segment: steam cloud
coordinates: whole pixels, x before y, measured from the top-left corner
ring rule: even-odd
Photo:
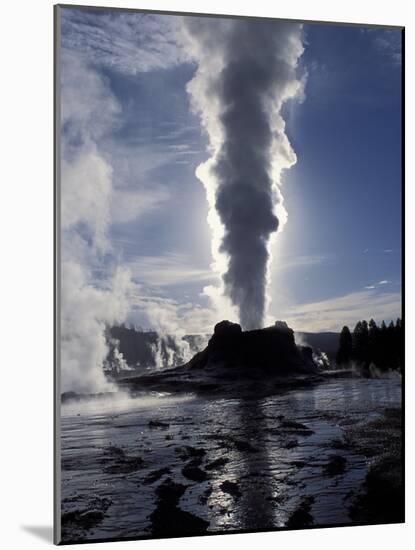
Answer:
[[[112,168],[101,152],[98,145],[100,139],[113,129],[120,108],[101,77],[73,55],[62,54],[62,127],[61,140],[62,150],[61,173],[61,370],[61,391],[93,392],[113,389],[104,376],[103,364],[109,350],[105,336],[105,326],[124,321],[129,309],[129,296],[132,284],[129,273],[126,269],[114,266],[107,269],[108,275],[97,280],[96,270],[111,253],[111,247],[107,235],[110,219],[110,207],[113,194]]]
[[[184,21],[184,35],[190,46],[192,56],[198,62],[198,69],[188,88],[194,111],[199,114],[209,137],[211,158],[198,167],[196,174],[205,186],[210,209],[208,220],[212,231],[213,268],[222,275],[222,292],[229,298],[238,311],[241,324],[246,329],[262,327],[268,302],[267,289],[271,248],[271,236],[286,222],[286,214],[279,189],[282,171],[296,163],[296,156],[285,133],[285,124],[281,116],[281,108],[286,100],[301,95],[304,81],[297,78],[298,61],[303,52],[301,25],[288,23],[250,20],[226,20],[188,17]],[[212,288],[206,291],[212,297]]]

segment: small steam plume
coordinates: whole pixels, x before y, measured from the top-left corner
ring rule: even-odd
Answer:
[[[194,111],[199,113],[204,127],[208,134],[211,158],[198,167],[196,174],[205,186],[210,209],[208,219],[212,233],[213,268],[222,275],[222,291],[237,309],[241,324],[246,330],[263,326],[268,301],[267,290],[271,249],[271,237],[287,220],[279,189],[282,171],[296,163],[296,156],[285,133],[285,124],[281,116],[281,108],[286,100],[301,95],[304,82],[296,77],[297,64],[303,50],[301,25],[274,21],[215,19],[189,17],[184,19],[184,35],[190,47],[192,57],[197,61],[198,69],[188,88]],[[212,288],[206,292],[212,296]]]
[[[135,294],[135,303],[148,325],[152,327],[157,334],[157,342],[152,345],[152,351],[155,367],[159,370],[176,366],[185,363],[191,359],[192,353],[189,342],[184,338],[186,335],[186,330],[181,324],[178,314],[179,307],[174,300],[164,299],[157,299],[157,297],[146,297],[139,294]],[[140,290],[137,285],[136,290]]]

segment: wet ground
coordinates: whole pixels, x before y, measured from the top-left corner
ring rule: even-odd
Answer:
[[[400,425],[401,383],[399,379],[356,379],[331,379],[312,387],[296,389],[258,399],[226,397],[174,396],[153,393],[134,398],[104,399],[65,404],[62,408],[62,538],[64,542],[101,539],[181,535],[361,523],[402,520],[370,509],[369,497],[380,503],[376,488],[383,480],[373,481],[373,472],[400,468]],[[391,480],[395,497],[401,502],[402,492],[399,475]],[[375,484],[375,494],[371,495],[370,483]]]

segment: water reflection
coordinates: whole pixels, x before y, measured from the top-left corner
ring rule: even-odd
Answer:
[[[156,488],[168,478],[186,487],[179,508],[210,522],[209,531],[253,530],[283,527],[304,496],[315,496],[311,511],[316,524],[347,522],[347,494],[361,483],[367,471],[363,458],[343,450],[347,465],[342,475],[326,476],[325,469],[336,450],[334,444],[342,439],[342,422],[348,419],[359,423],[388,406],[399,406],[401,397],[400,380],[335,380],[312,388],[287,392],[260,399],[224,398],[172,398],[152,395],[121,403],[114,409],[89,405],[81,410],[67,409],[62,421],[62,490],[65,510],[84,509],[91,496],[112,501],[103,520],[88,533],[97,537],[140,536],[152,533],[151,514],[157,505]],[[182,458],[191,453],[199,453],[202,458],[197,467],[207,475],[198,481],[185,476],[186,468],[192,459]],[[108,448],[115,448],[114,463],[108,470]],[[138,457],[142,459],[143,467],[126,469]],[[119,463],[123,471],[114,474],[114,465]]]
[[[277,459],[276,455],[270,457],[266,434],[268,428],[267,420],[260,402],[256,400],[249,400],[241,399],[236,409],[237,421],[240,427],[239,437],[243,438],[239,442],[239,450],[242,466],[239,479],[244,482],[244,490],[239,503],[239,521],[242,527],[253,529],[265,529],[274,527],[277,523],[274,511],[275,496],[276,496],[272,481],[273,465]]]

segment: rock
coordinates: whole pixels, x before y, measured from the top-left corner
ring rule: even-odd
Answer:
[[[329,462],[325,467],[324,470],[326,474],[330,476],[334,476],[344,474],[346,468],[347,460],[343,457],[339,455],[332,455]]]
[[[220,487],[223,492],[228,494],[234,497],[235,498],[239,498],[241,495],[241,493],[238,486],[236,482],[232,482],[228,480],[227,480],[222,483],[221,483]]]
[[[143,482],[145,484],[151,484],[158,480],[162,477],[167,474],[170,474],[171,472],[170,468],[166,467],[151,472],[147,475]]]
[[[311,508],[314,501],[314,497],[310,496],[302,499],[301,503],[295,511],[291,515],[286,525],[287,528],[292,529],[299,529],[310,526],[314,523],[313,518],[311,514]]]
[[[311,348],[297,346],[295,342],[294,333],[285,322],[278,321],[272,326],[262,329],[246,331],[242,331],[240,325],[226,320],[219,323],[215,326],[214,333],[208,343],[207,348],[193,357],[193,359],[186,365],[190,368],[207,369],[223,364],[223,371],[236,368],[254,373],[266,372],[277,375],[284,374],[293,374],[302,372],[317,373],[317,368],[313,361]]]
[[[291,331],[286,322],[284,321],[277,320],[274,324],[274,327],[281,331],[287,331],[287,332]]]
[[[214,328],[214,336],[218,337],[225,336],[232,336],[239,335],[242,331],[241,327],[238,323],[233,323],[227,320],[225,320],[216,324]]]
[[[133,472],[143,467],[144,465],[144,460],[139,456],[135,456],[127,455],[123,449],[115,446],[109,446],[104,452],[104,456],[101,461],[104,473],[117,474],[125,474]]]
[[[176,453],[183,459],[185,460],[191,458],[196,458],[201,460],[206,454],[206,450],[203,448],[197,448],[190,446],[184,446],[186,447],[181,447],[176,449]]]
[[[229,459],[224,457],[223,458],[219,458],[209,463],[205,466],[205,469],[210,471],[211,470],[215,470],[220,468],[226,465],[229,461]]]
[[[160,428],[165,429],[169,427],[169,424],[164,422],[155,420],[151,420],[148,424],[149,428],[153,429],[158,428]]]
[[[197,482],[202,482],[209,478],[208,477],[207,473],[201,469],[196,465],[195,465],[191,463],[190,464],[185,466],[182,470],[182,472],[183,476],[192,481]]]
[[[64,503],[73,509],[64,512],[61,517],[62,535],[66,542],[73,540],[75,541],[81,537],[85,537],[85,533],[89,530],[97,526],[105,517],[105,513],[111,505],[111,500],[107,498],[92,497],[85,500],[79,495],[69,499],[65,499]],[[82,508],[75,507],[81,504]]]
[[[182,510],[178,506],[180,498],[182,497],[187,487],[181,484],[173,482],[171,478],[168,478],[157,488],[156,493],[158,498],[156,508],[150,516],[153,535],[158,536],[179,536],[204,534],[209,526],[209,522],[190,513]]]
[[[284,432],[293,434],[297,435],[310,436],[315,432],[303,424],[295,421],[289,420],[283,420],[281,423],[281,428],[283,428]]]
[[[254,453],[259,452],[257,451],[259,450],[252,446],[249,442],[241,440],[234,440],[234,444],[236,449],[241,452],[245,452]]]

